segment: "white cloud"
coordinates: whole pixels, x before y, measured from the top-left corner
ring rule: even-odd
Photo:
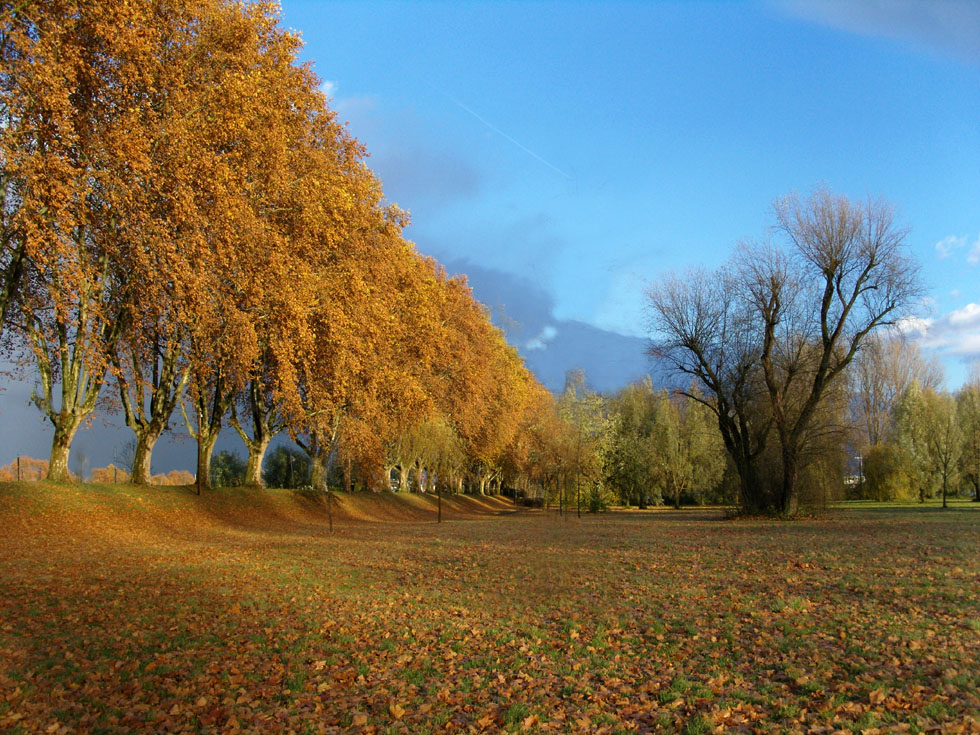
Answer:
[[[554,326],[548,325],[543,328],[540,333],[525,344],[525,349],[530,351],[537,350],[542,350],[546,349],[548,343],[554,339],[558,334],[557,330]]]
[[[976,265],[980,264],[980,236],[979,234],[977,240],[973,243],[967,256],[967,262],[971,265]]]
[[[980,328],[980,304],[974,303],[970,303],[961,309],[955,310],[948,315],[949,322],[953,325],[975,325]]]
[[[944,259],[950,256],[954,250],[964,247],[966,244],[966,238],[950,235],[935,244],[935,248],[938,254],[940,259]]]
[[[333,81],[329,80],[323,80],[320,86],[320,91],[328,98],[334,98],[337,90],[337,83]]]
[[[901,332],[919,341],[924,348],[935,350],[946,354],[958,356],[980,356],[980,303],[970,303],[965,306],[933,319],[926,319],[911,317],[904,319],[896,325]]]
[[[895,324],[895,328],[904,335],[911,336],[925,336],[928,332],[933,320],[916,317],[904,317]]]
[[[948,258],[956,251],[966,248],[968,245],[968,238],[964,236],[950,235],[935,244],[936,251],[940,260]],[[980,234],[977,239],[970,245],[966,260],[971,265],[976,265],[980,264]]]

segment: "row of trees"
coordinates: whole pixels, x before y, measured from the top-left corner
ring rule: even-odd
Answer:
[[[285,430],[311,459],[311,483],[322,488],[331,465],[339,469],[344,486],[386,487],[393,472],[405,487],[419,488],[424,474],[441,490],[516,488],[568,498],[611,490],[642,505],[654,492],[673,499],[715,483],[719,465],[694,437],[719,436],[744,510],[794,512],[812,475],[838,476],[851,399],[846,376],[877,330],[898,323],[920,296],[916,268],[902,251],[905,233],[882,202],[858,204],[821,189],[808,198],[786,197],[775,204],[775,240],[745,243],[722,269],[666,278],[649,291],[653,353],[672,369],[680,391],[658,394],[649,384],[632,386],[610,401],[587,393],[581,381],[557,401],[536,382],[461,280],[417,253],[401,234],[408,215],[384,200],[380,184],[365,164],[365,151],[337,120],[309,67],[297,63],[300,40],[280,27],[276,7],[228,0],[179,0],[134,2],[54,0],[43,3],[0,3],[0,339],[33,367],[39,385],[33,399],[55,427],[48,478],[66,480],[71,442],[102,400],[114,403],[135,435],[133,482],[148,483],[154,446],[178,410],[197,445],[197,483],[210,484],[212,451],[223,425],[232,425],[247,445],[246,482],[260,484],[263,458],[272,438]],[[888,425],[911,456],[922,455],[902,421],[868,406],[878,445]]]
[[[860,430],[856,445],[861,454],[859,495],[876,500],[910,500],[941,496],[945,505],[948,494],[968,490],[980,502],[980,363],[975,365],[969,378],[959,391],[952,394],[942,390],[943,372],[939,362],[923,356],[915,344],[899,339],[884,340],[874,339],[867,344],[856,362],[855,382],[855,423]]]
[[[523,473],[519,463],[504,463],[505,480],[519,491],[558,504],[560,509],[575,507],[579,511],[584,507],[594,510],[613,504],[634,505],[643,508],[649,505],[714,502],[727,501],[722,485],[726,464],[723,442],[707,408],[678,391],[655,388],[649,377],[608,396],[588,390],[582,370],[569,371],[564,391],[557,400],[557,411],[551,414],[551,422],[542,423]]]
[[[44,3],[0,3],[0,194],[2,198],[0,326],[4,343],[32,367],[39,383],[33,399],[55,427],[47,478],[65,481],[72,440],[102,401],[114,404],[136,436],[132,481],[149,483],[153,448],[178,412],[197,443],[197,483],[210,485],[212,452],[222,426],[232,425],[248,447],[246,482],[259,484],[266,447],[284,430],[311,458],[312,484],[323,487],[330,462],[341,463],[348,484],[387,485],[387,466],[427,466],[459,488],[466,479],[482,490],[499,476],[502,459],[534,428],[537,415],[554,414],[553,402],[494,327],[462,278],[452,278],[402,237],[407,214],[384,201],[380,183],[365,164],[365,152],[336,118],[309,67],[298,63],[299,37],[281,28],[275,6],[222,0],[179,0],[134,2],[55,0]]]

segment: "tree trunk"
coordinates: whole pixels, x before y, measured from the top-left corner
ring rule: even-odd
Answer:
[[[752,461],[743,457],[736,461],[736,467],[739,477],[740,504],[743,511],[753,514],[762,512],[766,510],[766,502],[756,480],[755,471]]]
[[[249,444],[249,453],[244,481],[247,486],[260,487],[265,487],[262,474],[262,468],[265,454],[267,450],[270,442],[269,438],[257,441],[254,441]]]
[[[948,483],[947,479],[947,475],[944,471],[943,477],[942,494],[942,508],[947,508],[947,487]]]
[[[783,468],[781,508],[784,515],[791,516],[797,514],[799,501],[797,484],[798,474],[798,459],[795,447],[784,447],[782,453]]]
[[[442,523],[442,483],[439,483],[437,490],[438,523]]]
[[[204,490],[209,490],[213,489],[211,479],[211,461],[213,452],[218,436],[218,432],[199,432],[198,443],[197,468],[197,481],[199,494]]]
[[[47,480],[55,482],[66,482],[71,480],[68,464],[71,445],[80,422],[69,419],[55,430],[46,478]]]
[[[399,491],[410,491],[409,484],[409,469],[406,463],[400,463],[398,467],[399,471]]]
[[[980,477],[979,477],[975,479],[974,478],[973,482],[975,489],[975,495],[972,502],[980,502]]]
[[[324,458],[320,452],[315,452],[311,459],[311,483],[314,489],[326,491],[326,481],[327,473]]]
[[[157,428],[150,426],[137,433],[137,444],[134,456],[130,483],[137,485],[149,485],[151,480],[151,465],[153,449],[162,432],[162,427]]]

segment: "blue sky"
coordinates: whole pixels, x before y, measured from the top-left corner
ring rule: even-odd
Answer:
[[[923,344],[942,353],[953,389],[962,382],[966,359],[980,352],[980,3],[865,2],[673,3],[346,3],[285,0],[285,25],[303,32],[305,50],[351,132],[366,144],[389,197],[414,215],[409,235],[421,249],[471,277],[478,297],[508,317],[501,322],[551,388],[573,353],[589,354],[588,345],[554,347],[565,338],[595,338],[594,328],[632,338],[644,338],[643,295],[645,285],[671,269],[723,263],[737,239],[761,236],[771,224],[770,203],[776,196],[822,184],[854,197],[880,196],[894,203],[911,230],[907,244],[921,264],[929,294],[917,324]],[[598,388],[648,372],[640,340],[623,340],[620,364]],[[586,371],[608,369],[591,356]]]
[[[738,239],[763,236],[772,222],[769,205],[775,197],[823,183],[852,197],[880,196],[894,203],[911,229],[907,244],[922,266],[929,295],[909,333],[943,357],[951,390],[962,384],[968,359],[980,356],[980,2],[919,2],[915,0],[789,0],[751,3],[475,2],[387,3],[284,0],[284,23],[303,33],[305,51],[350,130],[366,145],[388,196],[413,213],[409,237],[454,272],[467,272],[478,298],[486,304],[547,387],[560,390],[566,369],[582,366],[596,389],[611,390],[654,370],[644,353],[643,289],[669,270],[722,264]],[[28,401],[30,383],[6,382],[0,397],[0,464],[20,454],[47,456],[51,426]],[[100,415],[75,441],[97,467],[133,435],[115,415]],[[169,437],[155,451],[154,472],[193,467],[193,442]],[[245,452],[236,434],[226,430],[218,447]],[[176,416],[174,437],[183,430]]]

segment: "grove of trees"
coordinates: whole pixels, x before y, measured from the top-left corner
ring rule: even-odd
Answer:
[[[854,456],[860,456],[859,492],[878,499],[947,495],[966,482],[980,500],[980,373],[954,397],[941,392],[941,369],[891,333],[921,293],[916,268],[902,250],[906,232],[882,202],[857,203],[823,189],[775,202],[773,240],[743,243],[723,268],[663,278],[648,292],[653,355],[673,372],[673,389],[657,389],[649,379],[605,397],[588,390],[584,374],[574,370],[557,398],[540,385],[460,277],[452,277],[403,237],[409,215],[386,200],[362,147],[338,120],[309,65],[299,63],[300,39],[282,28],[275,5],[220,0],[0,2],[0,341],[37,378],[33,401],[54,427],[47,479],[67,481],[72,440],[103,403],[115,407],[134,436],[129,481],[149,484],[155,444],[179,424],[197,444],[197,491],[224,484],[307,486],[481,493],[507,491],[577,510],[607,505],[733,501],[747,511],[794,513],[813,489],[841,485]],[[229,425],[242,437],[248,457],[212,456],[220,431]],[[266,458],[271,441],[285,431],[305,456],[281,447]]]
[[[33,399],[55,428],[47,478],[66,481],[73,438],[94,414],[99,400],[115,402],[136,439],[131,481],[149,483],[154,445],[178,421],[197,442],[197,484],[203,488],[242,474],[227,455],[212,467],[212,453],[221,427],[233,425],[249,448],[243,482],[261,483],[264,455],[273,436],[285,430],[309,455],[312,484],[323,487],[331,462],[345,468],[347,480],[371,487],[386,486],[387,450],[408,435],[427,435],[423,450],[398,457],[398,462],[431,465],[442,482],[486,488],[522,427],[533,396],[546,410],[550,402],[460,277],[450,277],[402,236],[408,215],[384,200],[380,183],[365,164],[365,152],[332,112],[309,66],[298,63],[299,38],[281,27],[276,6],[216,0],[53,2],[0,5],[2,232],[0,326],[5,345],[33,367],[38,383]]]

